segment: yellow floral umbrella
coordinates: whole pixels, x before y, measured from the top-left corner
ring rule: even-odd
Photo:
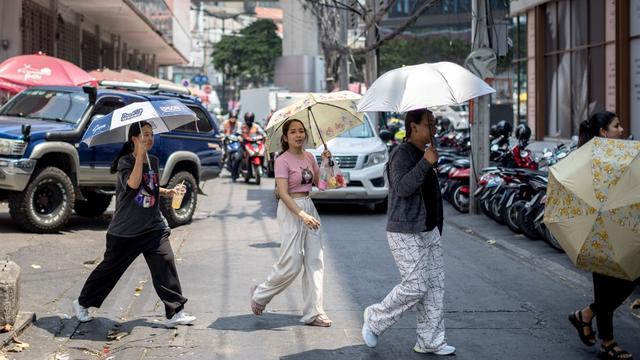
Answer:
[[[640,276],[640,141],[615,140],[596,137],[551,168],[549,179],[544,221],[571,259],[579,268],[627,280],[634,280]]]
[[[289,119],[298,119],[302,121],[308,132],[308,145],[315,147],[322,145],[326,146],[326,142],[338,136],[347,131],[364,123],[364,113],[357,112],[357,102],[362,98],[358,94],[348,91],[341,91],[332,93],[320,94],[310,94],[304,99],[279,110],[273,114],[266,129],[269,140],[268,147],[268,152],[276,152],[281,150],[280,140],[282,135],[284,123]]]

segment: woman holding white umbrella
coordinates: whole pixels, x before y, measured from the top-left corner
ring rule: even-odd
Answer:
[[[104,259],[91,273],[85,283],[78,299],[73,302],[74,313],[80,322],[86,322],[92,320],[87,308],[100,306],[129,266],[139,255],[143,254],[151,272],[154,288],[165,306],[168,327],[191,324],[196,318],[183,311],[187,298],[183,297],[173,254],[169,240],[170,230],[159,208],[159,196],[173,197],[183,191],[182,186],[171,189],[167,189],[159,187],[159,177],[158,158],[146,154],[153,146],[153,131],[151,123],[141,121],[130,125],[126,142],[111,166],[111,172],[117,174],[116,195],[116,207],[106,235],[107,241]]]

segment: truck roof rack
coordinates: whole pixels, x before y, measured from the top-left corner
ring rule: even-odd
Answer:
[[[177,85],[140,83],[128,82],[112,81],[104,80],[99,82],[99,85],[103,87],[115,89],[121,89],[137,91],[139,90],[144,91],[159,91],[184,95],[192,95],[188,88]]]

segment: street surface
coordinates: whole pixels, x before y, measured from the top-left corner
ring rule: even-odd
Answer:
[[[227,176],[207,183],[194,220],[191,224],[173,230],[172,241],[184,294],[190,299],[185,310],[199,317],[194,326],[167,329],[162,326],[164,310],[153,289],[145,262],[141,256],[127,272],[101,308],[93,311],[96,321],[80,325],[72,315],[71,301],[77,297],[85,279],[102,257],[110,211],[99,220],[74,217],[64,233],[49,235],[24,234],[13,226],[5,204],[0,205],[0,258],[9,257],[22,267],[21,311],[34,311],[39,319],[19,337],[30,347],[21,352],[1,352],[8,359],[211,359],[401,359],[438,358],[412,353],[415,342],[415,313],[411,312],[381,337],[377,349],[364,347],[360,334],[363,308],[382,299],[400,279],[386,242],[384,214],[373,214],[363,207],[351,206],[318,207],[327,239],[325,246],[325,309],[335,325],[328,329],[311,327],[300,324],[301,288],[299,280],[267,306],[267,313],[259,318],[250,313],[249,288],[265,279],[279,252],[273,179],[265,179],[262,185],[231,183]],[[566,318],[569,312],[591,302],[590,275],[576,270],[565,255],[557,252],[544,243],[517,236],[483,216],[461,215],[445,204],[444,246],[446,270],[446,326],[449,343],[457,347],[457,359],[596,359],[598,347],[588,348],[582,345]],[[632,315],[627,302],[618,310],[615,320],[616,339],[626,349],[640,357],[640,320]]]

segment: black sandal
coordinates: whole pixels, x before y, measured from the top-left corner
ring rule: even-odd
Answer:
[[[580,340],[586,345],[589,346],[594,346],[596,343],[596,333],[593,329],[591,320],[587,323],[588,322],[584,322],[582,316],[581,310],[577,311],[578,316],[576,316],[576,312],[572,313],[568,316],[568,319],[572,325],[577,329]],[[590,335],[585,335],[584,328],[588,328],[590,331]]]
[[[622,350],[616,350],[615,348],[619,346],[614,342],[609,345],[601,347],[601,354],[603,359],[610,360],[633,360],[633,358],[629,352]]]

